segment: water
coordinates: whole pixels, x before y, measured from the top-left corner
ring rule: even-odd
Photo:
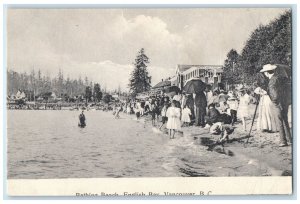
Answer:
[[[121,119],[114,119],[111,112],[93,111],[85,112],[87,125],[84,129],[77,127],[79,111],[57,111],[47,110],[43,111],[25,110],[8,110],[8,129],[7,133],[8,149],[8,178],[23,178],[27,179],[48,178],[91,178],[96,177],[100,178],[105,177],[113,178],[126,177],[154,177],[177,176],[206,176],[202,161],[198,161],[199,165],[197,168],[193,167],[189,158],[196,158],[208,152],[202,147],[195,147],[191,138],[181,136],[177,136],[174,140],[170,140],[168,136],[154,131],[149,123],[146,124],[133,120],[132,116],[121,115]]]

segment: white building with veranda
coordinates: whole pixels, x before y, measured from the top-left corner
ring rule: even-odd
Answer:
[[[175,74],[176,78],[176,82],[172,83],[175,84],[181,89],[182,89],[186,82],[194,78],[199,78],[204,82],[207,84],[212,85],[212,87],[217,87],[219,82],[220,84],[222,80],[223,68],[223,66],[221,65],[181,65],[177,64]]]

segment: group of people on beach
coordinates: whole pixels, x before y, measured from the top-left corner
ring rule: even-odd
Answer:
[[[216,134],[221,136],[219,141],[229,140],[228,135],[234,131],[234,127],[238,120],[242,122],[243,131],[248,131],[246,124],[246,119],[252,116],[254,121],[253,108],[249,104],[257,104],[258,107],[257,130],[272,132],[279,132],[280,138],[280,147],[287,146],[289,141],[291,144],[291,136],[288,121],[288,109],[290,101],[286,95],[288,91],[286,80],[277,74],[275,70],[277,66],[269,64],[264,66],[258,76],[255,86],[256,88],[251,91],[247,88],[233,89],[228,92],[219,87],[213,90],[211,86],[207,85],[205,90],[201,92],[190,94],[181,91],[177,91],[175,95],[172,96],[167,93],[164,93],[144,99],[129,100],[123,103],[115,104],[114,111],[115,118],[120,118],[119,113],[122,111],[128,114],[135,114],[137,120],[144,116],[151,115],[152,126],[157,126],[160,130],[164,125],[168,129],[168,133],[171,139],[175,138],[175,133],[181,131],[181,127],[186,127],[193,125],[201,127],[209,130],[211,134]],[[250,114],[249,110],[253,110]]]
[[[118,118],[121,111],[128,114],[135,114],[137,120],[146,115],[151,115],[152,126],[156,126],[159,121],[162,123],[158,126],[160,130],[164,125],[167,129],[171,139],[175,138],[175,133],[181,130],[182,127],[187,127],[191,125],[199,126],[203,128],[210,128],[210,132],[213,134],[219,134],[222,136],[221,140],[228,139],[228,135],[232,132],[233,128],[231,128],[226,124],[230,124],[233,126],[236,121],[237,123],[237,111],[240,110],[242,118],[241,117],[246,130],[245,119],[248,115],[248,105],[251,101],[247,91],[243,89],[238,92],[232,92],[234,91],[226,92],[225,90],[218,88],[212,91],[210,85],[207,86],[206,90],[200,93],[194,94],[189,94],[179,91],[173,96],[164,93],[161,95],[151,96],[144,100],[139,100],[139,99],[128,101],[126,103],[115,105],[114,112],[115,117]],[[239,93],[239,100],[234,96]]]

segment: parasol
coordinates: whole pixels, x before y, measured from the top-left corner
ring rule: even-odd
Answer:
[[[199,93],[204,91],[206,87],[206,84],[200,79],[193,79],[189,81],[188,81],[183,88],[183,90],[187,93]]]

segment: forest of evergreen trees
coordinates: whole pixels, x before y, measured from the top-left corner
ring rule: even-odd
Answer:
[[[224,79],[230,84],[241,83],[252,84],[255,80],[256,73],[260,71],[265,64],[282,64],[291,66],[292,40],[292,15],[291,11],[288,11],[283,14],[268,24],[266,25],[261,25],[256,29],[252,32],[249,38],[246,42],[244,47],[241,53],[238,53],[236,50],[232,49],[228,52],[227,57],[224,63]]]
[[[52,78],[48,75],[43,75],[39,69],[38,71],[32,70],[29,74],[25,73],[19,73],[12,70],[7,70],[7,94],[10,96],[16,94],[18,90],[24,92],[29,100],[34,100],[33,97],[42,97],[50,93],[54,92],[56,96],[62,98],[64,101],[68,98],[80,97],[80,96],[84,97],[88,94],[90,99],[94,95],[102,98],[102,91],[107,91],[100,88],[100,84],[89,81],[88,76],[83,79],[80,77],[77,79],[64,78],[63,72],[60,69],[56,77]]]

